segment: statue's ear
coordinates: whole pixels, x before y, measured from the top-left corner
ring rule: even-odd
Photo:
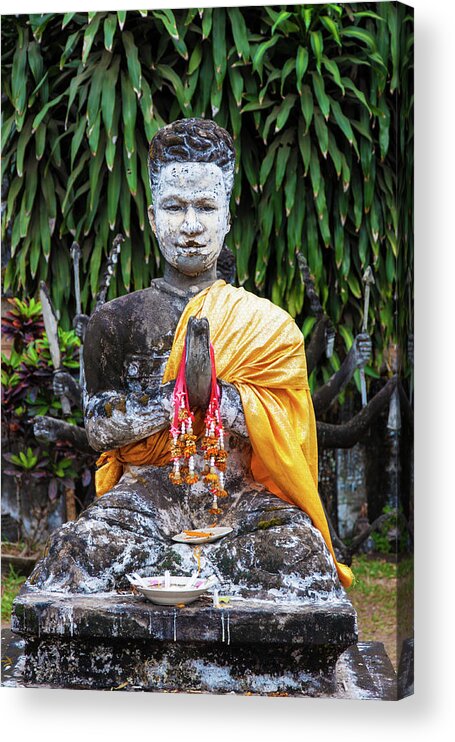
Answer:
[[[152,230],[156,237],[156,225],[154,209],[153,205],[149,205],[147,210],[149,222]]]

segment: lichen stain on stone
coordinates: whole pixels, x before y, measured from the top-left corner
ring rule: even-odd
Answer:
[[[141,406],[146,406],[149,401],[150,397],[148,396],[150,395],[144,394],[140,397],[139,398],[139,404],[143,405]]]
[[[111,403],[110,402],[106,402],[108,403],[105,403],[104,408],[106,415],[106,416],[110,418],[112,415],[113,407]]]
[[[121,397],[117,403],[115,404],[114,409],[124,414],[126,413],[126,401],[124,397]]]
[[[284,523],[283,519],[277,518],[273,518],[269,520],[263,520],[258,522],[258,529],[262,530],[266,530],[273,527],[283,525]]]

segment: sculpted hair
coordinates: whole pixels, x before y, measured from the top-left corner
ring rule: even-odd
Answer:
[[[227,196],[230,198],[233,186],[235,163],[235,150],[232,138],[227,131],[211,120],[194,118],[175,121],[159,130],[153,138],[149,148],[149,158],[148,162],[150,183],[152,192],[156,189],[161,169],[168,164],[176,162],[192,162],[213,163],[220,167],[223,173]]]

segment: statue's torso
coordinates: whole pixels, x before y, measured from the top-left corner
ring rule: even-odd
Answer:
[[[91,319],[87,330],[86,345],[90,350],[85,359],[86,384],[88,395],[109,390],[136,392],[154,387],[160,384],[171,349],[177,324],[189,298],[184,292],[169,286],[161,279],[156,279],[150,288],[134,292],[107,303],[96,312]]]

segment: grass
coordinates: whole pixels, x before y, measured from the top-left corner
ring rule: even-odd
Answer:
[[[13,601],[26,579],[24,576],[17,574],[11,565],[7,577],[2,575],[1,588],[1,614],[2,622],[10,622],[12,606]]]
[[[395,669],[397,669],[402,640],[413,635],[413,562],[412,557],[407,556],[398,564],[385,558],[373,558],[362,554],[354,558],[352,566],[356,579],[354,586],[349,589],[349,596],[358,614],[359,641],[379,641],[383,643]]]

